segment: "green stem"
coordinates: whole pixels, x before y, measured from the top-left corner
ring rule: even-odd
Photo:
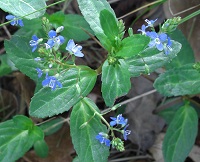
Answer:
[[[179,23],[179,25],[194,17],[200,14],[200,10],[198,10],[189,15],[183,18]]]
[[[57,2],[51,4],[36,11],[30,13],[26,15],[19,17],[16,18],[17,20],[22,19],[27,16],[31,15],[38,12],[50,7],[63,2],[66,0],[61,0]],[[13,21],[14,20],[9,20],[11,21],[8,21],[4,23],[0,24],[0,27],[9,23]]]

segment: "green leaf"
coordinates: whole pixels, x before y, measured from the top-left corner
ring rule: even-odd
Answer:
[[[102,94],[105,101],[106,105],[111,107],[114,103],[115,99],[126,94],[127,94],[131,87],[130,78],[130,74],[128,70],[128,66],[125,61],[121,59],[118,64],[113,65],[109,65],[108,61],[106,60],[103,65],[102,70]]]
[[[198,117],[196,112],[193,108],[188,105],[185,105],[178,110],[175,115],[167,130],[167,132],[164,139],[163,146],[163,151],[165,162],[183,162],[188,155],[192,148],[195,142],[195,139],[197,135],[198,125]]]
[[[27,19],[33,19],[41,16],[45,13],[45,9],[46,5],[45,0],[1,0],[0,3],[0,8],[5,11],[10,13],[16,16],[23,16],[27,15],[29,16],[24,17]],[[27,14],[31,14],[29,15]]]
[[[119,50],[120,51],[115,54],[118,56],[125,57],[129,57],[137,55],[146,48],[150,41],[150,38],[146,36],[138,34],[136,34],[130,37],[128,37],[122,40],[122,46],[121,44],[122,48]]]
[[[23,36],[29,38],[29,42],[31,40],[33,35],[37,35],[38,38],[45,37],[46,37],[45,33],[44,33],[42,25],[42,21],[41,18],[34,18],[36,19],[28,20],[24,19],[23,21],[24,25],[23,28],[18,29],[17,32],[16,31],[14,35],[17,36],[15,35],[19,36]]]
[[[73,162],[80,162],[79,158],[78,157],[77,155],[73,160]]]
[[[11,40],[10,41],[6,40],[5,39],[5,43],[4,43],[6,51],[8,55],[11,60],[19,70],[34,80],[38,80],[37,72],[36,71],[36,67],[43,69],[44,69],[44,66],[35,61],[34,58],[38,57],[40,55],[36,52],[31,52],[31,48],[29,44],[29,42],[31,39],[32,38],[28,39],[27,38],[20,36],[13,36]]]
[[[4,55],[0,55],[0,76],[3,76],[8,74],[12,72],[12,70],[8,63],[8,59],[6,54],[2,54]]]
[[[163,117],[167,124],[170,124],[175,115],[176,111],[182,106],[183,106],[184,102],[183,104],[182,100],[177,102],[177,98],[171,98],[167,99],[165,103],[164,102],[162,106],[161,104],[161,107],[165,107],[166,108],[158,113],[159,116]]]
[[[129,64],[129,70],[131,74],[132,77],[134,77],[144,74],[152,72],[168,63],[174,58],[176,57],[179,52],[181,48],[181,44],[177,42],[173,41],[172,42],[172,51],[167,55],[163,52],[158,51],[156,48],[148,48],[143,51],[138,55],[128,58],[124,61]],[[145,67],[145,62],[148,65],[146,66]]]
[[[154,87],[158,90],[157,91],[166,96],[172,96],[187,95],[198,94],[200,91],[200,74],[197,70],[193,68],[193,64],[189,64],[179,68],[175,68],[167,71],[159,76],[154,83]]]
[[[169,63],[165,65],[166,69],[170,69],[176,67],[180,67],[184,65],[189,63],[193,63],[195,62],[194,53],[188,41],[183,34],[179,29],[176,29],[175,31],[170,34],[169,33],[170,38],[177,41],[182,44],[182,47],[179,53],[176,58],[175,58]]]
[[[84,97],[91,91],[95,84],[97,75],[96,72],[88,67],[82,66],[77,66],[77,67],[69,69],[68,71],[63,72],[58,79],[62,84],[62,88],[59,88],[54,91],[53,91],[48,87],[44,87],[37,92],[34,96],[31,101],[29,112],[31,116],[36,116],[34,117],[42,118],[59,114],[69,110],[70,108]]]
[[[88,33],[93,34],[93,32],[90,28],[89,24],[87,23],[83,17],[83,16],[72,14],[67,14],[67,15],[60,11],[61,12],[57,12],[49,16],[49,19],[50,21],[53,25],[56,28],[60,26],[64,26],[64,30],[61,33],[62,35],[66,37],[67,40],[72,39],[73,39],[76,41],[81,41],[86,40],[91,37],[84,31],[90,32]]]
[[[61,117],[54,119],[53,119],[44,123],[40,125],[40,127],[43,131],[45,135],[46,136],[50,135],[56,132],[62,128],[64,122],[64,118],[59,118]]]
[[[117,37],[119,33],[119,29],[118,29],[116,17],[109,11],[105,9],[101,11],[100,14],[100,23],[103,30],[105,34],[111,42],[115,42],[115,38]]]
[[[33,125],[32,130],[28,129],[21,129],[18,127],[16,127],[16,123],[11,120],[9,120],[0,124],[0,135],[1,133],[0,140],[0,161],[3,162],[13,162],[15,161],[24,155],[33,145],[38,139],[40,140],[44,138],[43,132],[42,131],[36,134],[40,134],[40,139],[39,136],[35,137],[34,137],[36,132],[34,131],[37,130],[38,132],[38,127],[34,126]],[[17,115],[14,120],[22,118],[22,116],[18,117]]]
[[[49,149],[47,143],[43,140],[38,140],[40,141],[36,141],[34,144],[34,149],[36,153],[39,157],[44,158],[48,156],[48,153]]]
[[[100,12],[105,9],[106,9],[112,13],[114,16],[115,14],[113,10],[110,6],[108,2],[105,0],[101,0],[96,1],[92,0],[78,0],[79,7],[84,17],[89,24],[91,28],[94,32],[97,37],[105,48],[109,50],[111,48],[107,37],[104,32],[101,26],[100,21]]]
[[[81,162],[103,162],[107,161],[109,153],[109,147],[105,146],[105,145],[100,143],[99,141],[95,139],[96,135],[100,132],[104,132],[106,133],[107,131],[106,126],[101,123],[101,119],[96,115],[94,115],[96,110],[97,111],[99,112],[98,108],[92,100],[88,98],[84,98],[74,106],[70,117],[70,130],[73,144],[76,151]],[[87,123],[84,127],[81,126],[84,124]]]
[[[13,118],[13,122],[15,123],[16,127],[20,128],[18,129],[27,130],[32,129],[33,125],[33,123],[31,119],[23,115],[18,115],[14,117]]]

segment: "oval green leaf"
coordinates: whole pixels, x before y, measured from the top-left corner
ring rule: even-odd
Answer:
[[[48,156],[48,153],[49,149],[47,143],[43,140],[39,140],[35,142],[34,145],[34,149],[36,153],[39,157],[44,158]]]
[[[172,96],[187,95],[198,94],[200,91],[200,74],[197,70],[193,68],[193,64],[189,64],[179,68],[175,68],[167,71],[159,76],[154,83],[154,87],[158,90],[157,91],[166,96]]]
[[[131,74],[132,77],[136,77],[142,74],[147,74],[152,72],[168,63],[174,58],[176,57],[182,47],[180,43],[173,41],[172,42],[172,51],[167,55],[163,52],[158,51],[156,48],[148,48],[143,51],[138,55],[128,58],[124,61],[129,64],[129,70]],[[145,66],[145,62],[146,64],[148,66]]]
[[[27,19],[33,19],[41,16],[44,15],[46,8],[45,9],[46,5],[45,0],[1,0],[0,3],[0,8],[5,11],[10,13],[16,16],[22,17],[26,15],[28,16],[24,17]],[[29,13],[31,15],[28,15]]]
[[[196,136],[197,136],[198,124],[198,117],[196,112],[193,107],[189,106],[190,105],[185,105],[178,110],[175,115],[167,130],[167,132],[164,139],[163,146],[163,151],[165,162],[183,162],[188,155],[192,148],[194,144]]]
[[[44,136],[43,132],[39,129],[36,129],[39,127],[33,126],[31,130],[29,129],[21,129],[17,127],[16,128],[16,123],[12,121],[14,120],[9,120],[0,124],[0,153],[0,161],[3,162],[13,162],[15,161],[24,155],[33,145],[37,140],[41,140],[45,137]],[[15,120],[20,118],[16,117]]]
[[[80,9],[85,19],[89,24],[91,28],[94,32],[97,37],[105,48],[108,50],[112,47],[111,46],[106,35],[105,34],[101,26],[100,19],[100,12],[105,9],[109,11],[114,15],[115,15],[114,11],[113,10],[110,6],[108,2],[105,0],[98,1],[90,0],[77,0]]]
[[[150,41],[150,38],[146,36],[138,34],[135,34],[135,35],[128,37],[122,40],[121,48],[116,54],[117,56],[124,57],[129,57],[137,55],[146,48]]]
[[[36,71],[36,67],[43,69],[44,69],[44,66],[33,60],[40,55],[36,52],[31,52],[31,48],[29,44],[29,42],[31,39],[32,38],[28,39],[27,38],[20,36],[13,36],[11,40],[6,40],[4,43],[6,51],[9,57],[13,62],[17,68],[32,79],[34,80],[38,80],[37,72]]]
[[[74,106],[70,117],[70,130],[73,144],[76,151],[78,155],[78,159],[82,162],[106,162],[108,158],[109,152],[109,147],[105,146],[105,145],[100,143],[99,141],[95,139],[96,135],[100,132],[107,132],[105,125],[103,125],[100,118],[96,115],[94,115],[95,111],[93,110],[99,111],[98,108],[92,100],[88,98],[84,98]],[[86,123],[89,122],[83,127],[82,125]]]
[[[127,94],[131,87],[130,78],[130,74],[128,70],[128,66],[125,61],[121,59],[118,64],[112,65],[109,64],[107,60],[104,63],[102,69],[102,89],[101,89],[104,100],[106,104],[106,105],[111,107],[114,103],[115,99],[124,95]]]
[[[40,118],[48,117],[62,113],[69,110],[70,108],[84,97],[89,94],[92,89],[93,88],[96,81],[97,73],[93,70],[88,67],[84,66],[78,66],[75,68],[69,69],[69,70],[62,73],[58,79],[62,84],[62,88],[59,88],[54,91],[53,91],[48,87],[44,87],[39,90],[34,96],[31,101],[30,106],[29,112],[31,116],[34,116]]]
[[[115,42],[115,38],[118,36],[119,32],[118,26],[117,25],[117,21],[115,15],[114,15],[109,11],[105,9],[101,11],[100,14],[100,20],[101,26],[105,34],[108,38],[110,41],[114,43]]]

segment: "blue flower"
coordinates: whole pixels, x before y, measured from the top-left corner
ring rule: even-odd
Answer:
[[[42,76],[43,72],[40,68],[36,68],[36,70],[38,74],[38,78],[40,78]]]
[[[58,87],[62,88],[62,84],[53,76],[48,76],[48,73],[46,73],[46,77],[45,80],[42,81],[42,83],[43,87],[47,86],[51,88],[52,90],[56,90],[55,89],[58,84]]]
[[[122,130],[123,134],[124,140],[127,140],[127,136],[130,135],[131,131],[130,130],[126,130],[129,125],[126,125],[123,130],[123,132]]]
[[[73,54],[77,57],[82,57],[85,55],[80,51],[82,50],[82,46],[78,45],[74,45],[76,44],[74,42],[71,38],[68,42],[66,49],[66,50],[70,52],[70,54]]]
[[[152,39],[151,40],[149,44],[148,45],[149,47],[153,47],[156,46],[156,47],[159,51],[163,51],[164,47],[163,43],[167,40],[167,34],[163,33],[158,34],[155,32],[150,32],[146,35],[148,36]]]
[[[142,35],[146,35],[146,31],[145,31],[147,27],[143,24],[141,28],[141,29],[136,30],[142,33]]]
[[[96,134],[96,139],[102,144],[104,144],[109,147],[110,147],[110,143],[111,141],[105,137],[104,138],[104,133],[100,132],[97,136]]]
[[[13,15],[8,15],[7,14],[6,19],[10,21],[11,20],[12,20],[10,24],[13,26],[17,26],[18,25],[22,27],[23,25],[24,27],[23,21],[21,19],[17,19],[17,17]]]
[[[57,49],[61,44],[63,44],[65,40],[63,36],[57,36],[57,35],[56,31],[52,30],[50,30],[48,34],[48,35],[50,39],[49,38],[46,44],[45,42],[46,48],[47,49],[49,49],[50,47],[50,49],[54,47],[54,45]]]
[[[120,114],[116,117],[118,118],[112,117],[110,117],[113,121],[110,122],[110,124],[112,127],[116,125],[121,124],[122,126],[122,127],[126,125],[128,120],[123,117],[122,118],[122,114]]]
[[[158,19],[152,20],[145,19],[147,20],[144,21],[148,24],[147,27],[153,27],[154,24],[157,20]]]
[[[172,52],[172,47],[171,49],[172,43],[170,37],[166,38],[168,39],[167,42],[167,43],[164,47],[164,51],[167,56],[171,50]]]
[[[32,39],[29,43],[32,48],[32,52],[34,52],[37,48],[39,43],[39,39],[35,34],[34,36],[33,34]]]

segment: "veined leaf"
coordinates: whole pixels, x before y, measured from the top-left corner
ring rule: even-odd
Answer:
[[[181,44],[177,42],[173,41],[172,42],[172,51],[167,55],[163,52],[158,51],[156,48],[148,48],[143,51],[138,55],[128,58],[124,61],[129,64],[129,70],[131,74],[132,77],[136,77],[142,74],[144,74],[152,72],[168,63],[169,62],[174,58],[176,57],[179,52],[181,48]],[[146,62],[146,67],[145,65]]]
[[[109,65],[108,61],[105,61],[102,68],[102,94],[104,99],[107,106],[112,106],[114,103],[115,99],[123,95],[127,94],[131,87],[130,78],[130,74],[128,70],[128,66],[125,61],[121,59],[120,61],[119,59],[119,64],[111,65]]]
[[[88,98],[84,98],[74,106],[70,117],[70,130],[73,144],[76,151],[81,162],[103,162],[107,161],[109,153],[109,147],[105,146],[105,145],[100,143],[99,141],[95,139],[96,135],[101,132],[105,132],[106,133],[107,131],[106,126],[101,123],[101,119],[96,115],[94,115],[95,113],[94,109],[95,110],[99,112],[98,108],[92,100]],[[84,126],[82,125],[86,123],[88,122],[89,123]]]
[[[64,26],[64,30],[62,31],[62,35],[66,37],[69,41],[69,39],[73,39],[76,41],[81,41],[86,40],[91,37],[84,31],[90,32],[88,33],[93,34],[93,32],[90,27],[86,20],[85,21],[84,17],[76,14],[64,14],[64,13],[60,11],[61,12],[57,12],[49,16],[48,16],[50,21],[53,25],[56,28],[60,26]]]
[[[44,158],[48,156],[48,153],[49,149],[47,144],[44,139],[40,140],[39,140],[34,143],[34,149],[36,153],[39,157]]]
[[[114,11],[113,10],[110,6],[108,2],[105,0],[100,0],[96,1],[92,0],[77,0],[79,5],[79,7],[84,17],[89,24],[91,28],[94,32],[97,37],[105,48],[106,48],[108,51],[111,47],[110,43],[101,26],[100,21],[100,12],[105,9],[109,11],[114,15],[115,15]]]
[[[186,105],[179,108],[174,117],[167,130],[167,132],[164,139],[163,146],[163,151],[165,162],[183,162],[188,155],[191,150],[193,145],[194,145],[195,139],[197,135],[198,125],[198,117],[196,112],[193,107],[189,106],[190,105]]]
[[[6,54],[2,54],[4,55],[0,55],[0,76],[3,76],[8,74],[12,72],[12,70],[8,63],[8,59]]]
[[[180,67],[184,65],[189,63],[193,63],[195,62],[194,53],[188,41],[182,32],[178,29],[176,29],[176,30],[169,34],[170,38],[177,41],[182,44],[182,47],[179,53],[176,58],[175,58],[169,63],[165,65],[166,69],[170,69],[176,67]]]
[[[31,128],[25,129],[21,129],[17,126],[16,128],[16,120],[20,120],[20,117],[23,121],[24,119],[30,123],[32,122],[31,119],[29,119],[26,117],[21,115],[15,117],[15,122],[12,121],[14,120],[9,120],[0,124],[0,135],[1,133],[0,140],[0,161],[3,162],[13,162],[15,161],[24,155],[33,145],[37,140],[42,140],[44,137],[42,130],[35,126],[33,126],[33,122],[31,125]]]
[[[62,84],[62,88],[59,88],[54,91],[53,91],[48,87],[44,87],[37,92],[34,96],[31,101],[29,112],[31,116],[42,118],[59,114],[69,110],[70,108],[84,97],[91,91],[95,84],[97,75],[96,72],[88,67],[84,66],[77,66],[77,67],[69,69],[69,70],[63,73],[62,74],[58,79]]]
[[[1,0],[0,3],[0,8],[5,11],[11,13],[16,16],[23,16],[28,15],[29,16],[24,17],[27,19],[33,19],[41,16],[45,13],[45,9],[46,5],[45,0]],[[31,12],[32,14],[30,14]]]
[[[38,80],[37,72],[36,71],[36,67],[43,69],[44,69],[44,66],[35,61],[34,58],[38,57],[40,55],[36,52],[31,52],[31,48],[29,44],[29,42],[31,39],[32,38],[28,39],[27,38],[20,36],[13,36],[11,40],[6,40],[4,44],[5,46],[6,51],[9,57],[13,62],[17,68],[32,79],[34,80]]]
[[[167,71],[159,76],[154,83],[154,87],[162,94],[166,96],[174,96],[185,95],[198,94],[200,91],[200,74],[197,70],[193,68],[192,64],[188,64],[179,68],[175,68]]]
[[[138,34],[135,34],[135,35],[128,37],[122,40],[122,46],[121,44],[122,48],[119,50],[120,51],[115,54],[118,56],[125,57],[129,57],[137,55],[143,50],[146,48],[150,41],[150,38],[146,36]]]
[[[100,23],[103,30],[105,34],[111,42],[115,42],[115,38],[117,37],[119,33],[119,29],[117,25],[117,21],[113,14],[109,11],[105,9],[101,11],[100,14]]]

